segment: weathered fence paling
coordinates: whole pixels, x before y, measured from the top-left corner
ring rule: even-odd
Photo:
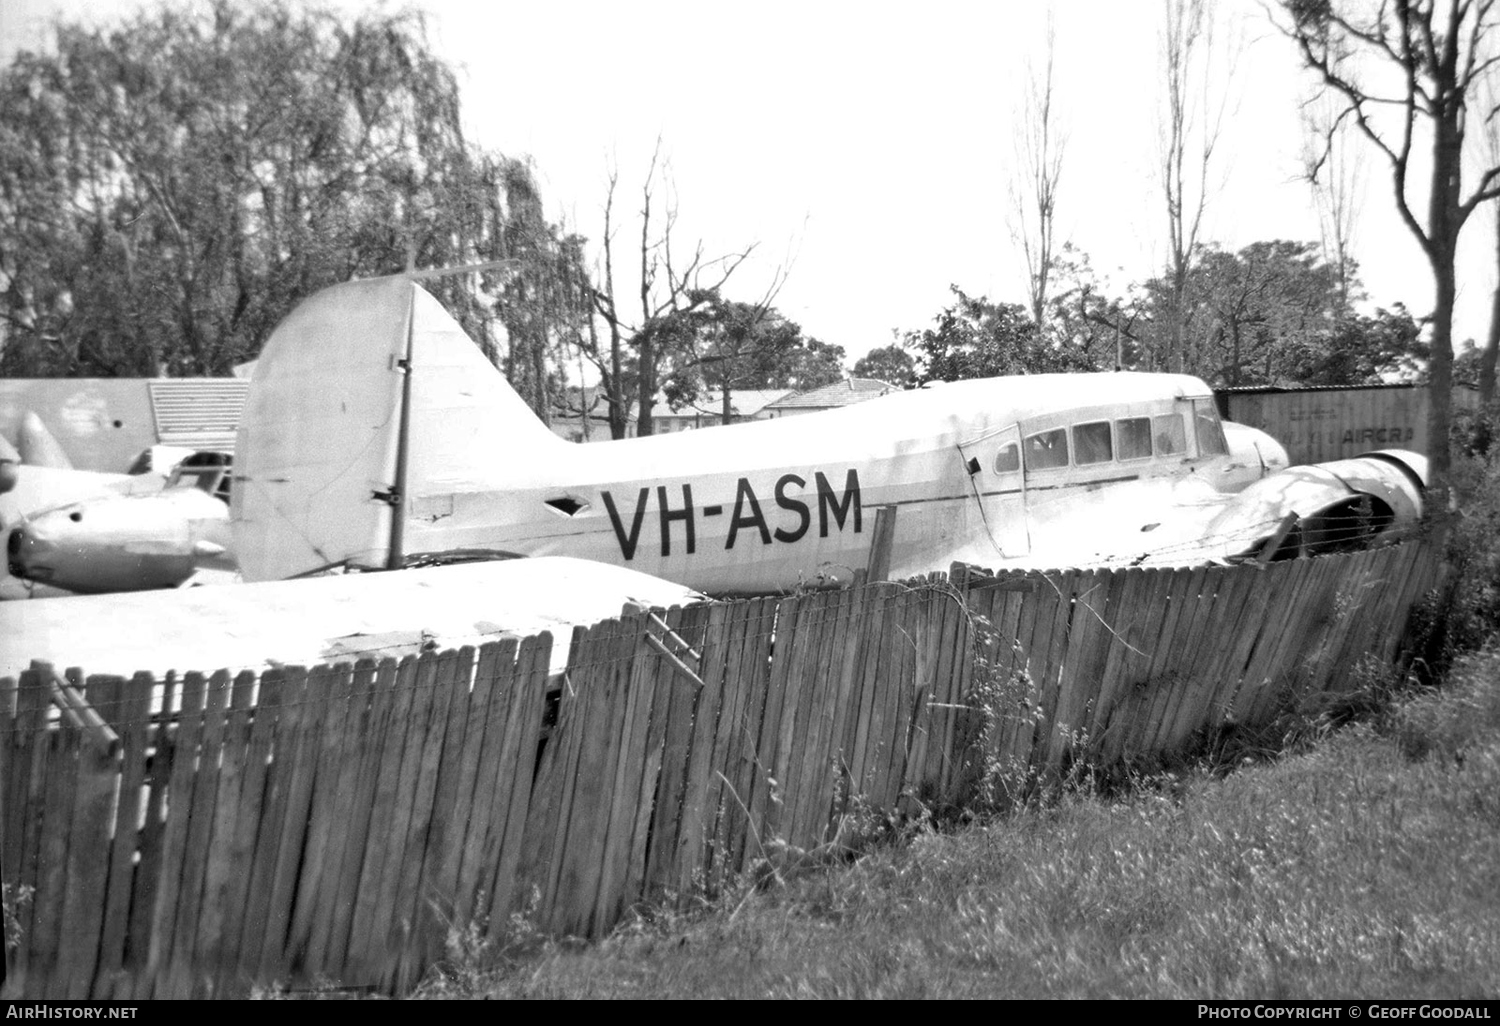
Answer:
[[[320,979],[399,993],[440,960],[452,928],[503,940],[515,914],[556,933],[601,935],[637,906],[710,894],[756,863],[847,842],[854,812],[915,814],[1056,777],[1069,765],[1163,757],[1223,728],[1260,725],[1290,706],[1350,687],[1362,658],[1391,662],[1413,606],[1438,581],[1437,543],[1425,540],[1360,553],[1250,567],[937,574],[907,582],[632,614],[573,633],[567,674],[549,685],[549,635],[384,662],[249,674],[59,678],[43,663],[0,686],[0,842],[8,885],[32,897],[16,909],[23,938],[6,991],[16,996],[125,999],[247,993],[254,985],[305,985]]]

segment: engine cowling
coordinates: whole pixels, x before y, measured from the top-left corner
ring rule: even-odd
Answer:
[[[1208,523],[1207,536],[1223,544],[1228,558],[1283,559],[1365,547],[1396,536],[1400,528],[1415,525],[1422,516],[1428,464],[1424,455],[1404,450],[1381,450],[1343,460],[1288,468],[1249,486]]]

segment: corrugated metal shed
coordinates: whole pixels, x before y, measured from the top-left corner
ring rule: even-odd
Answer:
[[[1398,384],[1386,385],[1281,388],[1272,386],[1215,390],[1221,412],[1229,420],[1266,431],[1284,445],[1293,464],[1307,464],[1348,458],[1373,450],[1397,447],[1426,453],[1429,392],[1427,385]],[[1472,389],[1457,386],[1453,391],[1453,404],[1457,408],[1477,406],[1477,393]]]
[[[243,379],[170,379],[150,380],[148,384],[158,439],[162,443],[200,449],[211,449],[228,452],[233,450],[235,434],[250,382]]]

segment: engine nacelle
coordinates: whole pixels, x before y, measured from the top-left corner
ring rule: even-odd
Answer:
[[[1248,487],[1208,524],[1207,536],[1222,544],[1227,558],[1283,559],[1365,547],[1421,520],[1427,473],[1426,457],[1406,450],[1385,450],[1327,463],[1290,467]]]

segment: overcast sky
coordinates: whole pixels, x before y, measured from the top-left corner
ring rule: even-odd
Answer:
[[[677,249],[701,240],[710,255],[760,244],[729,294],[754,299],[779,267],[790,271],[776,304],[808,332],[857,355],[928,323],[948,301],[948,285],[1018,303],[1025,295],[1024,268],[1007,227],[1006,186],[1025,65],[1044,54],[1045,5],[1034,2],[835,2],[675,3],[668,0],[548,0],[519,3],[425,0],[435,48],[461,68],[467,121],[475,141],[509,154],[532,157],[553,217],[597,239],[609,166],[619,167],[623,201],[635,197],[658,136],[669,161],[680,214]],[[1161,0],[1061,0],[1056,4],[1058,87],[1070,137],[1058,207],[1061,232],[1120,287],[1155,274],[1165,261],[1165,217],[1157,173]],[[1275,34],[1256,0],[1217,0],[1220,20],[1240,38],[1231,87],[1237,97],[1222,142],[1221,185],[1209,198],[1202,237],[1234,250],[1257,239],[1319,239],[1311,192],[1297,177],[1302,141],[1297,105],[1309,89],[1290,44]],[[1380,306],[1403,300],[1419,315],[1431,307],[1430,275],[1419,248],[1394,215],[1387,168],[1371,153],[1356,245],[1369,298]],[[1466,229],[1457,338],[1483,337],[1495,274],[1489,217],[1477,215]],[[0,47],[35,46],[45,38],[41,25],[55,12],[107,20],[139,4],[98,0],[0,0]]]

